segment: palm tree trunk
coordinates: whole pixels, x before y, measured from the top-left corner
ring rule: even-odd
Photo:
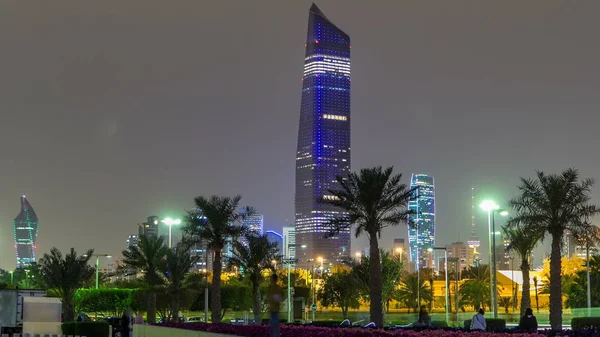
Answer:
[[[369,233],[370,253],[370,262],[369,266],[370,280],[370,320],[375,323],[379,327],[383,327],[383,320],[382,297],[381,286],[382,282],[380,254],[378,243],[377,232]]]
[[[148,296],[147,311],[147,319],[150,324],[156,323],[156,294],[154,290],[149,290]]]
[[[174,321],[178,321],[179,317],[180,298],[180,294],[179,287],[177,287],[173,290],[172,297],[172,304],[171,308],[172,314]]]
[[[520,314],[522,316],[525,314],[525,310],[531,307],[530,289],[529,274],[529,269],[530,269],[528,257],[522,257],[521,265],[521,269],[523,278],[523,283],[522,294]]]
[[[220,283],[222,267],[222,262],[221,249],[215,249],[215,255],[213,263],[212,291],[211,298],[212,301],[211,306],[212,323],[221,323],[221,285]]]
[[[253,308],[254,314],[255,324],[261,324],[262,322],[261,297],[259,285],[260,285],[258,273],[256,274],[258,275],[253,275],[252,281],[253,303]]]
[[[550,261],[550,315],[549,313],[551,328],[554,330],[562,330],[562,296],[561,273],[561,241],[563,237],[562,231],[552,232],[551,254]]]
[[[64,322],[71,322],[75,320],[75,310],[74,305],[72,300],[72,296],[69,296],[68,294],[64,294],[62,298],[62,303],[64,307]]]

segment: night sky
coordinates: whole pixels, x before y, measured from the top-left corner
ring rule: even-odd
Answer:
[[[193,206],[193,196],[243,194],[243,201],[265,214],[266,229],[278,229],[293,218],[295,156],[309,1],[161,1],[155,0],[103,1],[32,1],[4,0],[0,7],[0,268],[14,268],[12,221],[19,211],[19,197],[25,193],[40,218],[38,257],[55,245],[64,251],[73,246],[79,251],[94,247],[98,253],[120,254],[126,239],[148,215],[178,217]],[[324,0],[317,3],[329,18],[352,37],[352,169],[391,164],[408,179],[413,172],[432,174],[436,179],[437,245],[468,238],[470,225],[470,191],[475,186],[480,200],[489,195],[500,203],[514,194],[519,176],[533,176],[536,169],[552,172],[575,166],[585,176],[600,176],[597,129],[600,118],[600,48],[598,42],[600,1],[372,1]],[[383,246],[391,247],[393,237],[406,237],[406,225],[388,230],[382,238]],[[487,247],[485,214],[477,211],[482,247]],[[353,251],[367,246],[365,238],[353,243]],[[594,201],[600,204],[600,187],[594,190]]]

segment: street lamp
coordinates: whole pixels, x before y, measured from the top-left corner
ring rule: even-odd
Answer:
[[[307,248],[307,244],[289,244],[287,254],[288,258],[282,262],[287,265],[288,269],[287,278],[287,309],[288,317],[287,322],[290,323],[292,318],[292,310],[291,277],[291,267],[292,263],[296,263],[298,259],[292,259],[290,256],[290,247],[296,247]]]
[[[312,306],[311,305],[312,317],[312,322],[316,321],[315,320],[315,310],[312,309],[316,306],[315,299],[316,293],[315,274],[314,264],[312,268],[313,270],[312,285],[313,289]],[[321,271],[323,270],[323,265],[324,259],[321,257],[317,257],[317,262],[319,262]]]
[[[172,226],[181,224],[181,220],[179,219],[175,219],[167,218],[161,221],[161,222],[167,225],[168,227],[168,247],[171,248],[172,248]]]
[[[494,202],[490,200],[485,200],[480,204],[480,208],[488,213],[488,226],[490,242],[489,244],[490,264],[490,281],[491,285],[490,289],[491,301],[491,308],[493,312],[493,317],[498,318],[497,293],[496,264],[495,248],[496,244],[495,239],[496,233],[494,215],[497,213],[502,216],[507,216],[508,212],[502,209]]]
[[[91,256],[95,256],[96,257],[96,261],[95,266],[96,271],[95,288],[98,289],[99,287],[99,259],[100,257],[111,258],[112,256],[108,254],[91,254]],[[85,257],[87,257],[87,253],[86,255],[82,255]]]
[[[445,247],[435,247],[431,248],[428,248],[429,251],[433,253],[434,250],[442,250],[444,251],[445,271],[445,316],[446,322],[449,322],[449,295],[448,268],[448,263],[447,248]],[[432,290],[432,297],[433,295],[433,288]]]

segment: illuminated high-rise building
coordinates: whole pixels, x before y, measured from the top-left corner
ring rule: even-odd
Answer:
[[[408,231],[410,251],[410,261],[416,263],[416,269],[429,268],[433,267],[433,250],[435,242],[435,196],[434,177],[424,174],[412,174],[410,188],[415,190],[415,198],[409,202],[408,209],[413,212],[408,216]]]
[[[159,233],[159,224],[160,220],[159,220],[158,216],[149,216],[148,218],[147,216],[147,221],[142,223],[138,225],[138,232],[139,236],[156,237],[158,237]]]
[[[253,215],[246,216],[242,221],[242,225],[252,232],[253,232],[258,235],[263,235],[264,218],[262,214],[251,214]]]
[[[35,253],[37,236],[39,227],[39,220],[33,208],[25,196],[21,196],[21,209],[19,214],[14,220],[14,236],[16,256],[17,267],[27,267],[32,263],[36,262],[36,257]]]
[[[471,255],[472,261],[467,262],[472,266],[478,266],[480,259],[480,253],[476,250],[480,245],[480,241],[476,233],[475,214],[475,203],[474,188],[471,188],[471,234],[468,243],[469,248],[471,251],[470,257]]]
[[[341,210],[321,201],[334,198],[328,191],[341,189],[336,180],[337,175],[344,177],[349,174],[351,161],[350,148],[350,37],[329,20],[314,3],[309,12],[308,29],[306,45],[296,162],[295,211],[296,245],[306,245],[305,249],[296,251],[299,262],[316,259],[320,257],[333,264],[338,263],[350,255],[350,229],[348,228],[333,236],[329,235],[331,227],[328,222],[333,218],[345,216]]]

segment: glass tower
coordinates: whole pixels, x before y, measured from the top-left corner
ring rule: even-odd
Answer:
[[[315,4],[310,7],[306,45],[296,162],[295,215],[296,241],[297,245],[307,245],[297,255],[299,263],[323,257],[326,263],[337,263],[349,256],[350,240],[350,232],[349,228],[332,237],[327,236],[331,228],[326,224],[333,218],[345,215],[337,208],[320,201],[333,197],[328,191],[340,189],[336,176],[347,176],[350,172],[350,40],[349,36],[332,23]]]
[[[35,252],[36,246],[36,241],[38,233],[39,223],[37,215],[29,202],[24,195],[21,198],[21,209],[19,215],[14,220],[14,234],[16,257],[17,267],[27,267],[32,263],[36,262]]]
[[[417,268],[429,268],[433,267],[433,255],[435,227],[435,196],[434,177],[423,174],[413,174],[411,178],[411,183],[410,188],[415,189],[416,199],[409,201],[408,209],[414,214],[410,214],[408,218],[408,231],[410,250],[410,261],[415,263]]]

